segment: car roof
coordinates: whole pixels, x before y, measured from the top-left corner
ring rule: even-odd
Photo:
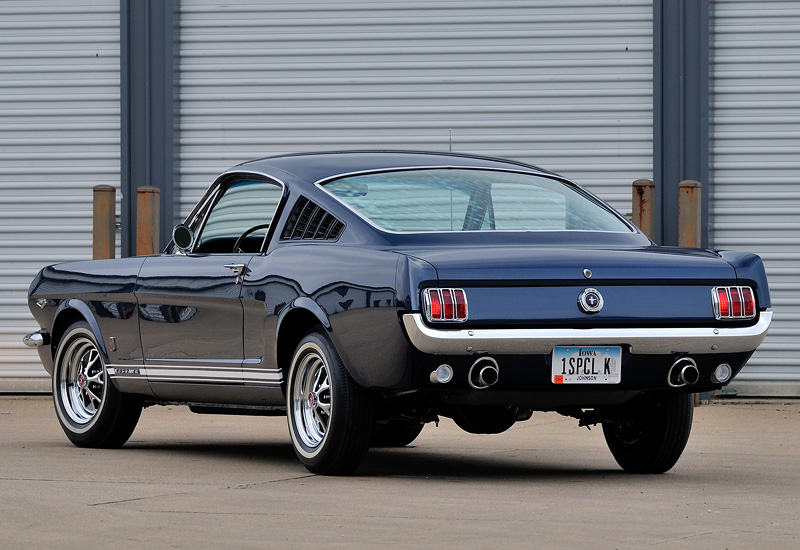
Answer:
[[[540,174],[554,176],[552,172],[519,162],[488,157],[456,153],[408,151],[376,151],[339,151],[312,153],[300,153],[274,156],[243,163],[232,168],[228,172],[255,172],[271,176],[283,181],[292,180],[295,184],[308,185],[326,179],[353,173],[398,169],[444,167],[457,167],[523,171]]]

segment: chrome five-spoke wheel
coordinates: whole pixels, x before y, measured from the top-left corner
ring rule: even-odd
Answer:
[[[321,350],[313,344],[308,344],[304,354],[295,370],[292,396],[291,413],[294,417],[298,437],[307,449],[316,449],[322,442],[328,430],[332,411],[330,376]]]
[[[315,473],[336,475],[351,473],[358,467],[368,450],[373,420],[372,396],[354,382],[346,370],[332,343],[321,326],[306,335],[298,344],[290,365],[287,380],[287,414],[290,434],[296,454],[307,469]]]
[[[103,357],[91,328],[84,320],[69,325],[58,343],[54,364],[53,381],[53,398],[58,419],[65,433],[75,445],[83,447],[118,447],[126,442],[135,428],[142,410],[142,401],[134,396],[121,394],[110,380]]]
[[[106,385],[106,373],[99,353],[93,342],[89,338],[82,336],[73,340],[62,360],[64,365],[59,374],[58,390],[66,412],[75,423],[83,425],[89,423],[101,407]]]

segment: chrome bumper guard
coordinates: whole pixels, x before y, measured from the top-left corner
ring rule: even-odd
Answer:
[[[41,330],[28,334],[23,337],[23,342],[27,347],[37,348],[41,347],[50,343],[50,334],[45,330]]]
[[[555,346],[628,345],[632,354],[661,355],[676,353],[703,354],[722,354],[754,351],[764,339],[772,319],[772,311],[761,311],[756,325],[745,327],[725,328],[703,327],[669,328],[516,329],[510,328],[482,329],[440,330],[425,325],[419,313],[403,315],[403,323],[413,346],[423,353],[450,355],[470,355],[481,352],[492,354],[525,355],[536,355],[549,354]]]

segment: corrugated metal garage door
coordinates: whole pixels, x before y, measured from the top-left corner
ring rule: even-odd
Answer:
[[[725,0],[714,2],[712,17],[712,192],[711,209],[713,232],[710,237],[714,247],[743,249],[759,253],[766,263],[775,315],[772,327],[765,343],[733,385],[741,395],[800,395],[800,225],[800,1],[741,1]]]
[[[0,2],[0,197],[0,391],[32,391],[50,388],[36,352],[20,344],[22,335],[38,328],[27,307],[26,294],[30,281],[42,266],[56,262],[91,258],[92,186],[102,183],[119,186],[120,171],[119,80],[119,0],[65,1]]]
[[[630,184],[635,178],[652,178],[652,4],[650,0],[446,1],[292,2],[218,2],[207,0],[180,0],[180,165],[181,211],[184,215],[218,172],[239,161],[285,152],[366,148],[448,150],[452,136],[452,150],[514,158],[555,170],[586,185],[626,213],[630,210]]]

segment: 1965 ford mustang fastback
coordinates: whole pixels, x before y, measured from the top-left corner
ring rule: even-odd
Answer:
[[[731,381],[764,338],[772,317],[766,276],[759,256],[740,252],[680,249],[656,246],[621,215],[582,188],[550,172],[512,161],[454,154],[386,152],[341,152],[281,156],[244,163],[221,175],[182,224],[175,228],[171,245],[160,255],[60,264],[44,268],[30,285],[29,307],[42,329],[25,337],[50,373],[57,417],[68,438],[79,447],[117,447],[129,440],[144,407],[160,403],[184,403],[197,413],[284,414],[298,459],[312,472],[335,474],[354,472],[371,446],[404,446],[415,439],[425,424],[447,416],[468,433],[500,433],[539,410],[575,416],[581,425],[601,424],[610,450],[623,469],[636,472],[665,472],[677,462],[690,435],[694,392],[717,390]]]

